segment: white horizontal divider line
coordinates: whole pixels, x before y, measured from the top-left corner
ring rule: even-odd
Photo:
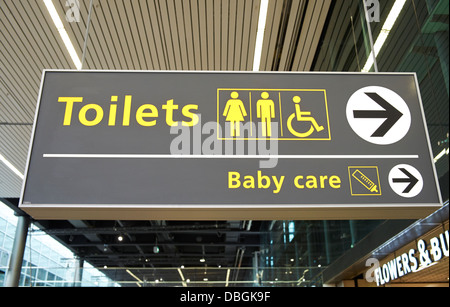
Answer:
[[[397,158],[410,159],[416,159],[420,157],[417,155],[181,155],[177,154],[173,155],[169,154],[43,154],[43,158],[77,158],[81,159],[85,158],[108,159],[275,159],[273,158],[282,159],[393,159]]]

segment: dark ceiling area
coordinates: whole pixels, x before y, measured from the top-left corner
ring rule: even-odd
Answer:
[[[306,271],[305,281],[310,285],[321,285],[321,272],[332,262],[353,246],[383,221],[232,221],[87,221],[38,220],[33,222],[40,228],[29,235],[49,234],[71,250],[81,259],[100,269],[113,280],[124,282],[135,281],[133,276],[126,271],[133,270],[133,274],[142,280],[148,277],[156,272],[167,282],[181,281],[176,270],[183,267],[185,276],[193,281],[197,279],[188,275],[205,274],[206,269],[209,280],[219,282],[224,285],[227,278],[225,274],[229,268],[232,272],[228,277],[229,283],[248,281],[243,285],[252,285],[256,256],[260,267],[272,268],[272,272],[299,270]],[[17,205],[17,199],[1,199],[12,208]]]

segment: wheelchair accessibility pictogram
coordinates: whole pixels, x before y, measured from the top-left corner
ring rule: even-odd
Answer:
[[[315,118],[311,116],[311,112],[307,111],[301,111],[300,106],[301,98],[298,96],[294,96],[293,101],[295,104],[295,113],[291,114],[288,119],[287,124],[288,130],[295,136],[302,138],[306,138],[312,134],[315,130],[318,132],[324,130],[324,126],[319,126]],[[307,131],[302,133],[295,130],[292,125],[292,122],[294,119],[299,122],[310,122],[311,124],[310,129]]]

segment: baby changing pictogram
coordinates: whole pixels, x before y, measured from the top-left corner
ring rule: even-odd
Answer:
[[[352,196],[374,196],[381,195],[381,190],[379,177],[378,166],[349,166],[348,169],[350,185],[350,191]]]

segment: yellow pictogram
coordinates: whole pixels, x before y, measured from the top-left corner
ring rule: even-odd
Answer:
[[[354,196],[366,196],[381,195],[379,179],[378,167],[374,166],[361,166],[357,167],[348,167],[350,181],[351,195]]]
[[[377,187],[378,186],[366,176],[359,170],[355,170],[357,171],[353,172],[352,177],[353,177],[358,180],[361,184],[371,192],[378,192]]]
[[[233,137],[237,136],[238,138],[240,135],[240,122],[244,121],[244,117],[246,117],[247,113],[243,104],[242,100],[238,99],[239,95],[236,91],[231,93],[231,99],[228,100],[223,114],[226,118],[226,122],[230,122],[230,135]]]
[[[257,102],[257,117],[261,119],[262,127],[262,136],[265,137],[270,137],[272,136],[271,129],[271,122],[272,118],[275,118],[275,106],[273,100],[268,99],[269,97],[269,93],[265,92],[264,91],[261,95],[262,100],[261,98]]]
[[[218,140],[288,140],[327,141],[331,140],[331,133],[326,90],[322,89],[276,89],[264,88],[260,89],[250,88],[217,88],[217,129],[224,132],[217,134]]]
[[[295,96],[294,98],[293,96],[293,101],[295,104],[295,113],[291,114],[289,118],[288,119],[287,126],[290,132],[294,135],[301,138],[305,138],[311,135],[314,131],[315,129],[318,133],[319,132],[325,129],[324,128],[323,126],[319,126],[317,122],[314,117],[311,117],[311,112],[302,112],[300,108],[300,103],[301,99],[299,96]],[[303,133],[297,132],[292,126],[292,122],[294,118],[299,122],[311,122],[312,125],[308,131]]]

